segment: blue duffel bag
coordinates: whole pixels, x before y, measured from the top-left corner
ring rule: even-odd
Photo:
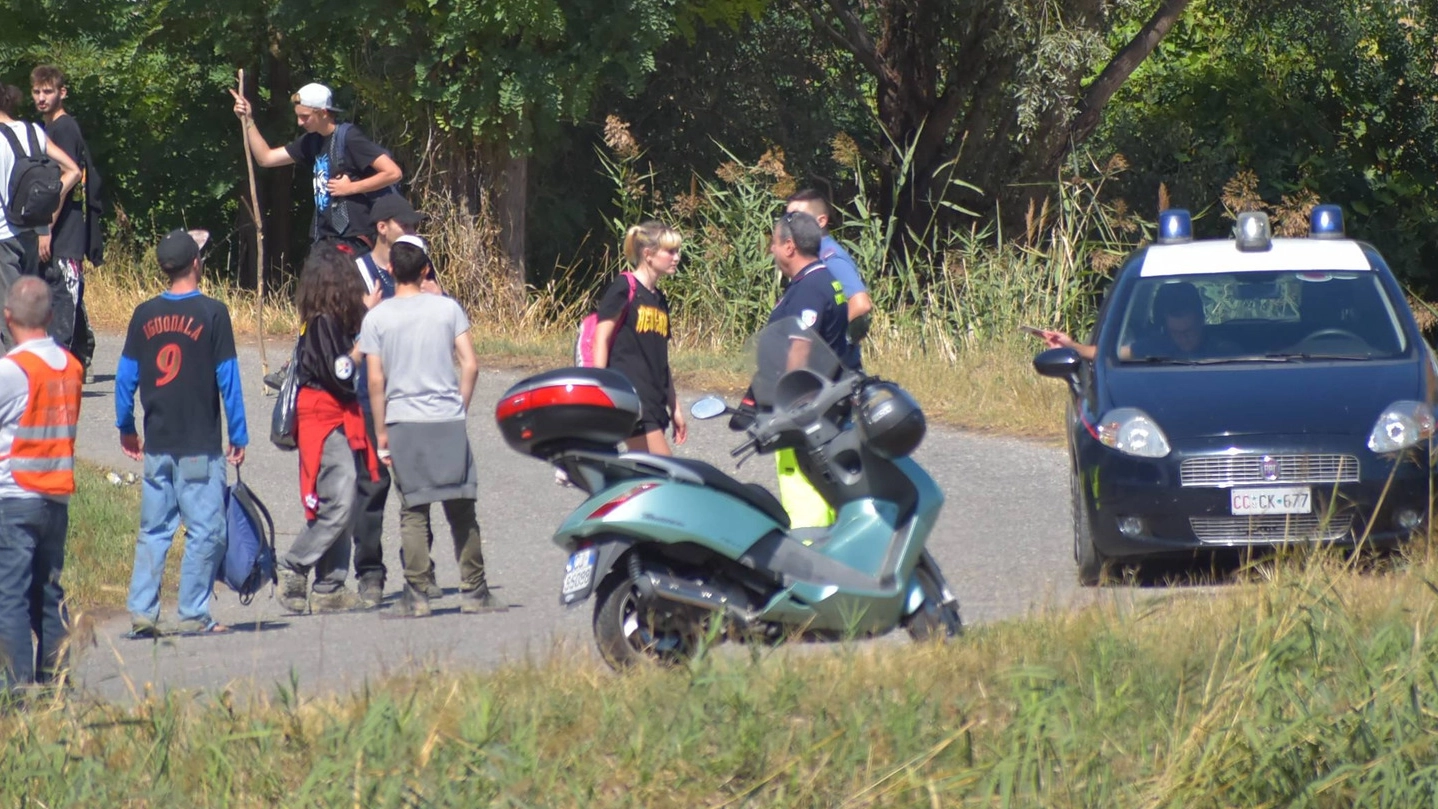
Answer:
[[[237,594],[241,603],[247,605],[266,582],[277,584],[277,557],[274,542],[274,523],[268,510],[255,494],[242,481],[237,466],[235,483],[228,485],[226,491],[227,548],[217,578]]]

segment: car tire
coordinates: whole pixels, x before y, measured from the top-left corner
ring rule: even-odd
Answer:
[[[1077,474],[1072,474],[1071,485],[1074,544],[1074,555],[1080,584],[1084,586],[1096,586],[1101,584],[1109,565],[1109,559],[1095,546],[1092,522],[1085,497]]]

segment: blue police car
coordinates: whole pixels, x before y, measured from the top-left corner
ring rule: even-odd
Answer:
[[[1273,238],[1264,213],[1241,214],[1232,239],[1194,241],[1187,211],[1162,212],[1156,243],[1137,250],[1123,265],[1099,313],[1091,346],[1052,348],[1034,358],[1038,373],[1067,381],[1073,394],[1067,418],[1072,477],[1074,553],[1082,583],[1097,584],[1110,564],[1229,547],[1297,543],[1396,544],[1426,528],[1430,505],[1430,461],[1438,396],[1438,367],[1389,268],[1373,246],[1344,237],[1341,210],[1327,204],[1314,209],[1309,239]]]

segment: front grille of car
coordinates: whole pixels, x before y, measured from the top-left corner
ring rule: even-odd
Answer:
[[[1312,484],[1357,482],[1359,478],[1359,464],[1356,456],[1341,454],[1309,454],[1291,455],[1229,454],[1188,458],[1181,463],[1181,484],[1185,487],[1207,487],[1258,484]]]
[[[1260,544],[1309,541],[1332,541],[1341,539],[1348,535],[1352,527],[1352,516],[1340,516],[1324,521],[1320,515],[1300,515],[1190,517],[1190,526],[1200,542],[1219,544]]]

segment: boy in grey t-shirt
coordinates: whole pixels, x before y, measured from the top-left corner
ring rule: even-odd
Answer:
[[[466,433],[465,418],[479,368],[468,334],[470,324],[462,309],[449,297],[421,292],[420,283],[429,259],[418,246],[397,243],[391,250],[391,270],[396,282],[395,296],[376,305],[364,318],[358,347],[366,356],[369,392],[381,459],[387,464],[401,496],[401,559],[406,580],[399,612],[418,617],[431,613],[427,591],[432,583],[430,503],[441,502],[450,525],[461,576],[461,612],[486,612],[506,609],[490,593],[485,574],[480,531],[475,512],[477,472]],[[459,360],[458,374],[451,355]]]

